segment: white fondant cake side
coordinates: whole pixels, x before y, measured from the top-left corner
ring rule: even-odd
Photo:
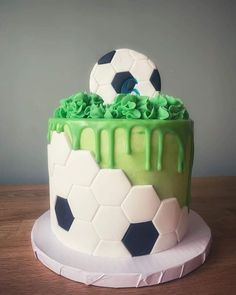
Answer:
[[[71,150],[68,139],[64,133],[58,133],[54,131],[51,142],[48,146],[49,178],[50,182],[50,198],[51,226],[54,233],[61,242],[70,247],[84,253],[99,256],[119,257],[145,255],[160,252],[172,247],[182,240],[187,230],[188,222],[188,211],[186,207],[180,208],[177,198],[171,198],[161,201],[152,185],[132,185],[121,169],[100,169],[91,152],[83,150]]]

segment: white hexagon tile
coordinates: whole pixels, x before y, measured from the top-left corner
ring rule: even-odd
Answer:
[[[124,71],[124,72],[131,68],[134,62],[134,60],[132,56],[130,55],[129,50],[125,49],[119,49],[119,51],[117,51],[112,60],[111,63],[115,69],[117,71],[115,72],[120,72]]]
[[[127,217],[131,223],[143,222],[152,220],[157,211],[159,207],[161,202],[152,185],[138,185],[136,186],[132,186],[132,187],[122,204],[122,208]]]
[[[50,210],[54,210],[56,198],[56,195],[53,189],[53,186],[50,179],[49,180],[49,187],[50,203]]]
[[[160,234],[164,234],[173,232],[176,230],[177,224],[178,223],[181,211],[179,204],[176,198],[169,198],[162,201],[160,206],[154,218],[153,219],[153,223],[157,229]]]
[[[129,191],[131,187],[131,185],[128,179],[124,173],[121,169],[101,169],[94,180],[91,187],[94,195],[97,200],[99,204],[103,205],[116,206],[120,205],[125,198]]]
[[[51,223],[51,227],[52,231],[62,243],[66,243],[68,246],[72,246],[69,244],[71,239],[67,231],[66,231],[58,225],[57,217],[56,217],[55,213],[53,214],[50,213]]]
[[[87,221],[91,221],[95,214],[98,208],[98,204],[90,188],[89,187],[81,186],[74,185],[71,190],[68,197],[68,202],[70,206],[73,216],[81,220]]]
[[[48,146],[48,165],[49,175],[52,176],[53,174],[54,166],[55,164],[64,165],[66,162],[68,158],[71,151],[71,149],[69,141],[64,132],[58,133],[54,131],[53,130],[51,138],[51,142]]]
[[[65,198],[67,198],[71,188],[72,188],[73,182],[72,180],[67,177],[66,168],[66,166],[55,165],[54,168],[54,173],[52,178],[51,176],[50,182],[53,188],[55,195],[61,196]]]
[[[98,86],[97,90],[96,91],[97,94],[101,96],[106,103],[113,103],[111,102],[115,99],[114,98],[117,94],[115,90],[114,89],[111,84],[105,84],[107,85],[102,85]]]
[[[189,216],[188,209],[187,207],[183,207],[181,211],[180,217],[177,225],[176,232],[178,241],[181,241],[185,235],[188,229],[188,222]]]
[[[66,241],[65,240],[66,244],[73,248],[78,250],[79,251],[87,253],[92,254],[97,246],[100,240],[91,222],[82,221],[77,219],[75,219],[72,224],[68,233]]]
[[[105,241],[101,240],[95,250],[93,254],[96,256],[119,257],[130,257],[131,255],[121,241]]]
[[[96,81],[97,81],[99,85],[108,84],[110,84],[115,75],[115,71],[111,64],[109,63],[105,64],[103,64],[96,67],[95,67],[93,72],[91,73]]]
[[[173,233],[161,234],[160,234],[154,246],[153,247],[151,254],[155,254],[155,253],[163,251],[173,247],[177,244],[177,237],[175,232],[171,232]]]
[[[89,85],[90,89],[91,92],[96,93],[97,93],[98,85],[98,84],[94,77],[93,76],[92,74],[90,77]]]
[[[139,91],[141,95],[146,95],[151,97],[157,95],[158,95],[159,92],[155,90],[155,89],[150,82],[146,81],[142,81],[138,83],[136,87]]]
[[[143,54],[134,50],[130,50],[129,48],[129,52],[132,57],[136,60],[140,60],[143,59],[147,60],[148,59],[147,56],[146,56]]]
[[[53,177],[51,179],[55,193],[60,196],[67,197],[72,186],[73,185],[79,185],[86,186],[90,185],[92,181],[99,171],[99,167],[96,162],[94,158],[89,151],[81,150],[72,150],[68,159],[65,166],[55,165]]]
[[[131,74],[139,81],[147,81],[149,80],[152,73],[155,68],[155,65],[151,62],[148,61],[150,60],[136,60],[131,69],[130,70]]]
[[[121,208],[120,207],[106,206],[101,206],[98,210],[92,222],[95,229],[99,236],[102,240],[115,241],[121,241],[126,231],[129,226],[129,223]]]

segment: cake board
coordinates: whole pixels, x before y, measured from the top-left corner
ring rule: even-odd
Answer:
[[[82,253],[67,247],[59,241],[51,230],[50,223],[50,213],[48,210],[36,220],[31,233],[32,248],[37,259],[47,267],[56,273],[69,279],[89,285],[118,288],[125,287],[141,287],[154,285],[181,278],[196,269],[204,263],[209,252],[211,241],[211,233],[210,229],[201,217],[195,212],[191,210],[189,216],[189,228],[188,232],[182,241],[172,248],[157,254],[134,257],[115,258],[94,256]]]

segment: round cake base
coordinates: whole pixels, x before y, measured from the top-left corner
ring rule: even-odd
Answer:
[[[211,232],[209,228],[202,218],[194,211],[190,211],[190,221],[188,233],[181,242],[171,249],[152,255],[148,255],[130,258],[110,258],[93,256],[82,253],[69,248],[64,245],[59,241],[51,230],[50,223],[50,214],[47,210],[35,223],[32,230],[31,237],[33,250],[37,259],[50,269],[60,275],[70,279],[76,281],[89,285],[108,287],[140,287],[158,284],[180,278],[189,273],[204,263],[209,252],[211,239]]]

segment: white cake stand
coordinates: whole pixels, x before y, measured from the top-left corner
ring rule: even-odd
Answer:
[[[62,244],[56,237],[51,230],[50,223],[50,214],[47,210],[35,223],[32,230],[31,237],[33,250],[37,259],[54,272],[69,279],[91,285],[107,287],[140,287],[158,284],[180,278],[186,275],[204,263],[209,252],[211,239],[211,232],[209,228],[202,218],[194,211],[190,211],[190,224],[188,233],[180,243],[171,249],[156,254],[130,258],[110,258],[98,257],[84,254],[69,248]]]

